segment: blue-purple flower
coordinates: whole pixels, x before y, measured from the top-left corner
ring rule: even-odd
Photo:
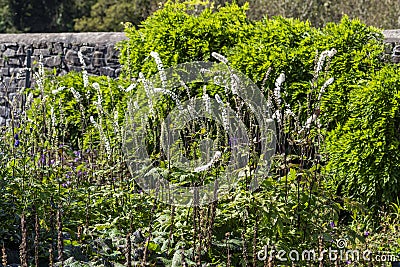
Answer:
[[[238,144],[239,140],[237,137],[231,137],[228,142],[229,145],[232,146],[236,146]]]
[[[329,225],[330,225],[331,228],[334,228],[335,226],[335,224],[332,220]]]
[[[71,183],[72,182],[68,181],[62,184],[60,185],[65,188],[69,186]]]
[[[44,165],[46,160],[46,158],[44,154],[41,154],[41,156],[39,160],[39,165],[40,163]]]

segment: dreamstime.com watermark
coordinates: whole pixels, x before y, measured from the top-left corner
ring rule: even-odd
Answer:
[[[354,249],[347,249],[347,241],[344,239],[336,239],[336,248],[330,247],[321,251],[317,249],[307,249],[301,250],[293,249],[289,251],[281,249],[279,250],[273,248],[265,244],[264,248],[257,253],[257,259],[260,261],[264,261],[274,256],[278,261],[285,262],[297,262],[301,261],[314,262],[318,261],[345,262],[349,263],[360,262],[394,262],[400,260],[400,257],[391,252],[383,251],[375,252],[369,249],[362,250]]]

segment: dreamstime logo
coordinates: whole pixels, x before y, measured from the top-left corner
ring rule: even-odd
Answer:
[[[139,86],[129,102],[126,114],[124,144],[123,148],[130,172],[139,186],[147,193],[151,194],[164,203],[181,206],[205,205],[214,201],[234,188],[241,178],[251,178],[248,183],[248,190],[255,191],[269,171],[270,160],[275,151],[275,125],[265,97],[255,84],[243,74],[229,67],[225,58],[218,54],[212,53],[222,63],[204,62],[192,62],[183,64],[164,70],[158,54],[152,52],[160,72],[146,80],[141,74]],[[204,119],[208,119],[218,125],[228,141],[228,147],[219,147],[220,141],[212,138],[211,134],[197,142],[199,152],[197,157],[191,157],[183,152],[188,146],[182,136],[196,133],[186,132],[192,128],[187,126]],[[183,186],[170,179],[172,170],[182,173],[180,177],[205,174],[225,159],[225,163],[214,174],[213,181],[194,186]],[[252,130],[231,106],[228,94],[241,101],[241,106],[255,119],[250,122],[257,125]],[[159,132],[153,133],[158,144],[149,139],[149,125],[160,124]],[[201,95],[191,96],[189,85],[197,84],[204,89]],[[225,95],[208,92],[208,87],[224,89]],[[159,146],[158,155],[149,152],[148,146]],[[159,109],[172,102],[172,108]],[[252,156],[253,167],[250,171],[249,160]],[[207,135],[206,129],[201,129],[203,135]],[[184,91],[188,97],[182,97]],[[257,158],[253,159],[256,152]]]
[[[375,253],[369,249],[366,249],[362,251],[356,249],[352,250],[347,248],[347,240],[343,239],[338,239],[332,243],[336,244],[337,248],[330,247],[319,252],[318,250],[312,249],[305,249],[301,251],[293,249],[288,252],[287,250],[277,250],[268,245],[264,246],[264,248],[257,253],[257,259],[260,261],[264,261],[268,258],[275,257],[279,261],[285,262],[288,261],[294,262],[303,261],[319,261],[328,260],[333,262],[337,261],[348,262],[391,262],[399,260],[397,256],[390,252],[380,251]]]
[[[337,239],[336,242],[337,247],[340,249],[346,248],[347,246],[347,241],[344,239]]]

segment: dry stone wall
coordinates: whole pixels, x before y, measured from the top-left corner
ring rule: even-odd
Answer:
[[[53,70],[59,76],[71,71],[78,71],[82,70],[82,65],[78,56],[78,52],[82,53],[88,73],[94,75],[104,75],[112,77],[118,77],[121,69],[118,59],[118,52],[115,48],[116,43],[126,38],[124,33],[105,33],[56,33],[12,34],[0,34],[0,125],[4,125],[10,117],[10,103],[18,94],[21,89],[27,86],[32,79],[32,71],[26,72],[36,68],[40,59],[46,69]]]
[[[400,30],[387,30],[385,31],[384,31],[386,47],[386,54],[390,55],[391,60],[395,63],[400,63]]]
[[[94,75],[104,75],[112,77],[118,77],[121,69],[118,59],[118,52],[115,48],[116,43],[126,38],[124,33],[114,33],[48,33],[44,34],[40,33],[28,34],[0,34],[0,125],[6,124],[10,117],[9,101],[18,96],[18,91],[27,86],[31,78],[31,73],[27,72],[29,66],[33,68],[37,67],[37,63],[41,57],[45,68],[54,70],[57,75],[61,75],[71,71],[78,71],[82,70],[82,66],[78,56],[79,51],[82,53],[88,73]],[[388,30],[384,31],[386,46],[386,58],[400,64],[400,30]],[[26,60],[31,57],[31,64]]]

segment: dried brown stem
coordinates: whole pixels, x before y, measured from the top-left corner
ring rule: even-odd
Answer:
[[[27,231],[25,214],[23,213],[21,216],[21,236],[20,253],[20,257],[21,267],[28,267],[27,260]]]

